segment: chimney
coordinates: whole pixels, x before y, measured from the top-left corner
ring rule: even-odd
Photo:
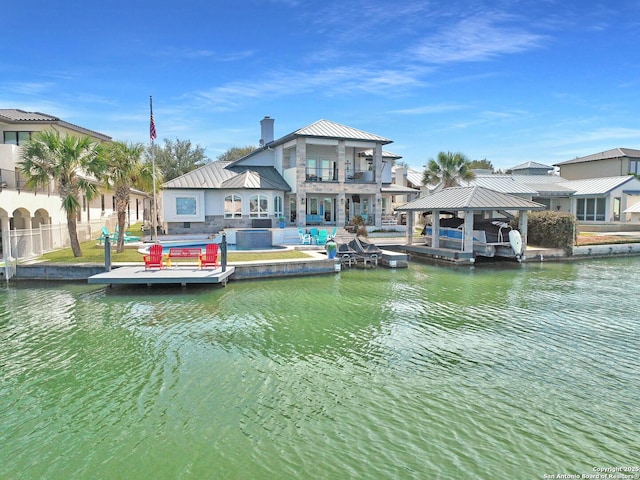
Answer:
[[[260,122],[261,126],[261,134],[260,145],[263,146],[273,142],[274,138],[274,119],[270,118],[269,116],[265,116]]]

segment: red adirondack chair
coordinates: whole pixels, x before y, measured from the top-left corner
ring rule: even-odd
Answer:
[[[143,256],[143,260],[145,264],[145,270],[154,268],[161,269],[165,268],[163,260],[163,249],[162,245],[158,244],[151,245],[149,250],[149,254]]]
[[[218,255],[219,247],[217,243],[211,243],[206,245],[205,253],[199,256],[199,268],[213,267],[215,268],[219,266],[218,259]]]

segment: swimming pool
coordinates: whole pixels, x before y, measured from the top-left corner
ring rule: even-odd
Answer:
[[[200,248],[204,254],[207,244],[216,243],[221,244],[218,242],[188,241],[182,241],[167,241],[161,242],[163,249],[163,253],[169,254],[169,248]],[[283,245],[273,245],[267,248],[262,247],[258,248],[240,248],[235,244],[227,244],[227,251],[250,251],[254,252],[263,251],[285,250],[291,248],[291,247]],[[151,243],[146,245],[137,250],[142,254],[148,254]]]

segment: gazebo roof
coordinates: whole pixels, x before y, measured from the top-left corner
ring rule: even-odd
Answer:
[[[480,186],[471,186],[467,187],[458,187],[446,188],[432,195],[424,196],[394,209],[398,211],[456,210],[469,211],[478,210],[544,210],[547,206],[516,196],[502,193]]]

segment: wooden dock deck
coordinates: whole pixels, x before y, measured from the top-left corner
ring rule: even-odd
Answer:
[[[105,272],[90,276],[88,279],[88,284],[106,284],[110,285],[145,284],[150,286],[154,284],[178,284],[185,286],[188,284],[219,284],[226,285],[228,278],[235,272],[235,267],[231,266],[227,266],[224,272],[221,268],[211,269],[203,269],[201,270],[196,267],[186,266],[156,270],[145,270],[144,266],[131,266],[114,268],[110,271]]]

